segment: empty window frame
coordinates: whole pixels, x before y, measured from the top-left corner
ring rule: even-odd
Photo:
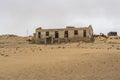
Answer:
[[[49,32],[47,30],[46,35],[47,36],[49,36]]]
[[[59,32],[57,31],[55,31],[55,38],[59,38]]]
[[[78,35],[78,30],[74,30],[74,35]]]
[[[68,31],[65,31],[64,33],[64,37],[67,38],[68,38]]]
[[[83,37],[86,37],[86,30],[83,30]]]

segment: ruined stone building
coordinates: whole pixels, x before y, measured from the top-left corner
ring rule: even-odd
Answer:
[[[34,34],[34,37],[33,38],[35,43],[48,44],[58,43],[67,42],[73,42],[84,41],[89,42],[93,40],[93,30],[91,25],[87,26],[89,27],[79,27],[67,26],[66,28],[58,29],[42,29],[41,27],[37,28]]]
[[[109,31],[108,36],[117,36],[117,32],[110,32]]]

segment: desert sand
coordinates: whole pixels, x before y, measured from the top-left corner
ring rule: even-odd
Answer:
[[[49,45],[45,45],[29,44],[26,42],[26,38],[20,37],[16,37],[2,36],[4,37],[0,37],[0,80],[120,80],[120,44],[99,43],[82,43],[84,42],[76,43],[68,43]]]

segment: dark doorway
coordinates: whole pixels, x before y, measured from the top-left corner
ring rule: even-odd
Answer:
[[[59,34],[58,31],[55,31],[55,38],[59,38]]]
[[[83,31],[83,36],[86,37],[86,30]]]
[[[52,39],[53,38],[49,37],[47,38],[46,39],[46,44],[51,44],[52,40]]]
[[[64,33],[64,37],[67,38],[68,38],[68,31],[65,31]]]
[[[41,32],[38,32],[38,38],[41,38]]]

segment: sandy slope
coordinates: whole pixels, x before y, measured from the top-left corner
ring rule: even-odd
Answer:
[[[5,44],[0,48],[0,80],[120,80],[120,45],[118,44],[109,44],[105,43],[97,44],[90,43],[86,44],[87,43],[81,43],[79,46],[78,43],[63,44],[57,45],[33,45],[25,43],[23,44],[24,43],[19,44],[13,43],[9,45],[11,47],[7,47],[9,46]],[[3,43],[5,41],[4,39]]]

